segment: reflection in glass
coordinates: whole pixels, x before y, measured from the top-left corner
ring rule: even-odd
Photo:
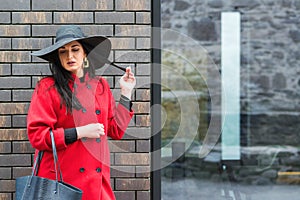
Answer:
[[[162,37],[162,81],[164,85],[162,97],[162,113],[164,120],[162,134],[162,195],[163,200],[184,199],[217,200],[222,199],[245,200],[266,200],[299,199],[300,187],[300,139],[299,135],[300,127],[300,66],[299,41],[300,36],[299,25],[300,7],[296,1],[276,1],[272,0],[258,1],[200,1],[196,0],[184,1],[176,1],[162,0],[162,28],[174,30],[192,39],[192,44],[188,40],[178,41],[178,37]],[[212,99],[221,95],[221,90],[210,91],[209,85],[217,88],[221,86],[221,79],[210,71],[217,68],[221,76],[226,75],[231,83],[239,76],[240,83],[231,86],[227,98],[235,98],[235,104],[234,114],[240,113],[231,124],[235,130],[234,144],[240,147],[234,156],[224,157],[221,141],[226,141],[229,137],[224,134],[222,139],[214,137],[217,143],[207,155],[199,156],[210,127],[214,136],[218,136],[220,128],[216,123],[211,124],[211,116],[218,115],[221,123],[221,98],[216,98],[218,103],[212,103]],[[239,53],[240,67],[224,71],[221,60],[222,52],[233,53],[238,47],[222,49],[222,31],[221,12],[229,12],[240,13],[240,48]],[[195,109],[186,108],[187,112],[181,115],[181,104],[194,106],[196,101],[200,115],[195,117]],[[191,103],[190,94],[190,88],[184,87],[187,82],[194,91],[192,96],[198,100]],[[237,159],[235,163],[223,162],[224,158]],[[180,123],[184,120],[188,122],[186,127],[182,130]],[[219,105],[219,109],[212,109],[212,105]],[[232,29],[228,32],[232,34],[238,33]],[[198,126],[196,133],[191,131],[195,130],[194,125]],[[233,109],[233,105],[227,105],[228,109]],[[200,53],[194,49],[200,46]],[[191,112],[191,117],[186,113]],[[196,69],[202,69],[200,73]]]
[[[240,13],[236,12],[223,12],[221,15],[221,61],[222,65],[221,69],[222,73],[222,131],[222,160],[240,160]]]

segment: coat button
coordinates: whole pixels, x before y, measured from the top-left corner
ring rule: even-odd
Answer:
[[[96,110],[95,112],[98,116],[101,112],[100,110]]]
[[[96,172],[99,173],[101,172],[101,168],[97,167],[99,168],[96,168]]]
[[[101,142],[101,139],[100,138],[96,138],[96,142],[99,143]]]
[[[91,86],[89,84],[85,87],[87,87],[87,89],[91,89]]]
[[[83,142],[87,141],[87,138],[85,137],[83,138],[81,138],[82,143]]]
[[[82,112],[85,113],[86,113],[87,110],[84,108],[82,108]]]
[[[82,174],[85,170],[83,167],[79,169],[79,170]]]

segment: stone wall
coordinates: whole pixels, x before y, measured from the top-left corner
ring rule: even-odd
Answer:
[[[203,1],[193,0],[162,0],[162,27],[175,30],[185,34],[199,43],[199,48],[204,47],[215,64],[220,68],[221,63],[221,37],[220,33],[221,25],[221,12],[233,11],[241,13],[241,89],[242,135],[245,139],[244,144],[250,145],[287,144],[294,145],[299,144],[300,118],[299,120],[300,104],[300,56],[299,52],[300,36],[299,26],[300,18],[300,0],[280,0],[276,1],[270,0],[232,0],[228,1],[216,0],[207,0]],[[188,49],[192,44],[185,43],[180,45],[184,49]],[[172,42],[164,41],[165,48],[173,45]],[[207,77],[212,81],[219,81],[212,77]]]

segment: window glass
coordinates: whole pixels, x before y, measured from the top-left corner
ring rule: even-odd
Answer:
[[[162,200],[181,199],[232,199],[236,200],[263,199],[298,199],[300,190],[300,144],[300,55],[299,51],[300,39],[299,23],[300,15],[300,3],[296,1],[224,1],[214,0],[210,1],[186,0],[177,1],[161,0],[162,45],[161,49],[162,57],[161,81],[162,89],[162,107],[161,160]]]

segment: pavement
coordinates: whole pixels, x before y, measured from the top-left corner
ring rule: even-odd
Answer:
[[[300,185],[276,185],[278,184],[270,185],[233,185],[228,182],[223,183],[210,180],[204,180],[193,178],[186,178],[175,180],[163,177],[162,180],[162,200],[228,200],[292,200],[300,200]],[[225,193],[227,193],[229,197],[231,198],[225,198]],[[234,195],[234,192],[239,195],[237,196]]]

